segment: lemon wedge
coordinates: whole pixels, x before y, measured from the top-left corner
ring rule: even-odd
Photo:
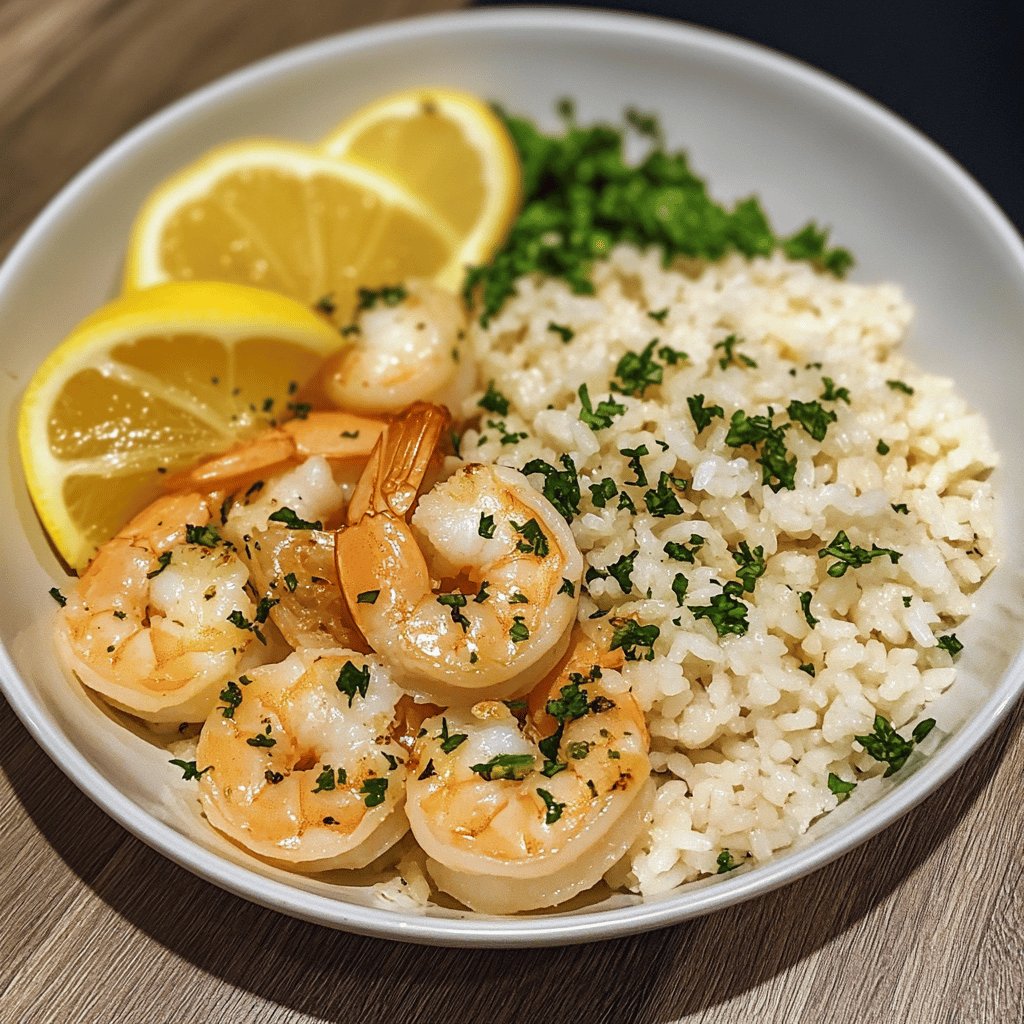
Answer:
[[[124,281],[126,292],[169,281],[216,280],[271,289],[309,305],[328,295],[344,317],[353,310],[358,287],[378,287],[416,277],[430,278],[456,289],[462,281],[464,259],[458,235],[435,216],[431,208],[394,181],[365,167],[336,160],[313,148],[284,142],[255,140],[234,143],[213,150],[160,185],[142,207],[131,232]]]
[[[30,494],[41,519],[60,555],[77,569],[136,512],[160,492],[164,474],[225,449],[286,411],[290,397],[339,343],[337,330],[305,306],[275,293],[224,283],[172,283],[119,298],[88,317],[52,352],[35,373],[22,400],[18,426],[19,445]]]
[[[439,220],[462,238],[459,255],[463,264],[482,263],[492,256],[505,237],[519,209],[522,197],[522,178],[517,151],[499,116],[484,101],[468,93],[443,88],[417,88],[390,95],[363,107],[336,128],[321,144],[324,152],[348,162],[357,163],[390,178],[431,208]]]

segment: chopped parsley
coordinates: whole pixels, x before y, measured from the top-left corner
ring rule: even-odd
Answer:
[[[798,666],[799,670],[811,676],[812,678],[816,676],[816,669],[812,663],[805,663]]]
[[[316,787],[311,791],[315,793],[330,791],[334,791],[337,786],[347,784],[347,772],[345,768],[338,768],[336,774],[330,765],[324,765],[323,769],[318,776],[316,780]]]
[[[877,761],[888,764],[883,777],[889,777],[904,766],[915,745],[921,742],[930,732],[936,723],[934,719],[923,720],[915,727],[909,740],[902,737],[884,717],[876,714],[871,734],[854,737],[871,757]]]
[[[595,507],[602,508],[606,507],[608,501],[614,498],[618,492],[618,488],[613,479],[609,477],[605,477],[598,483],[589,485],[593,503]]]
[[[647,312],[647,316],[659,324],[664,324],[665,321],[670,311],[668,306],[659,310],[654,311],[654,310]]]
[[[500,444],[504,446],[514,444],[528,436],[527,432],[509,432],[506,423],[502,420],[488,420],[487,425],[498,431]],[[483,444],[487,436],[482,436],[480,440]]]
[[[464,594],[459,593],[441,594],[437,598],[437,603],[450,609],[452,621],[461,627],[465,633],[470,623],[461,610],[467,605],[467,598]]]
[[[575,586],[572,581],[563,577],[562,584],[557,593],[560,594],[565,593],[571,598],[575,596]]]
[[[52,587],[48,592],[51,597],[62,607],[66,606],[67,602],[67,599],[57,587]]]
[[[312,404],[305,402],[287,402],[287,409],[292,412],[294,418],[301,420],[307,420],[312,409]]]
[[[634,561],[640,551],[634,550],[628,555],[621,556],[604,570],[598,570],[603,576],[614,578],[623,594],[629,594],[632,588],[631,574],[634,570]]]
[[[810,591],[806,591],[799,594],[799,600],[803,614],[807,623],[810,628],[814,628],[820,620],[813,616],[810,607],[813,595]]]
[[[850,404],[850,394],[848,389],[844,387],[836,388],[832,378],[826,376],[821,378],[824,389],[820,400],[827,401],[843,401],[847,404]]]
[[[624,414],[627,408],[620,403],[615,402],[610,396],[607,400],[600,401],[595,409],[592,404],[586,383],[580,385],[578,393],[581,404],[579,420],[594,431],[610,427],[614,417]]]
[[[898,514],[909,515],[909,509],[907,504],[904,503],[890,504],[891,509]]]
[[[248,620],[245,616],[239,609],[235,609],[225,619],[241,631],[251,631],[264,645],[268,642],[260,630],[258,623]]]
[[[215,527],[209,525],[203,526],[197,526],[190,524],[186,524],[186,543],[199,545],[211,548],[215,547],[221,540],[220,536]]]
[[[688,580],[682,573],[678,573],[674,576],[671,588],[677,599],[677,606],[683,606],[684,600],[688,587]]]
[[[739,865],[733,858],[729,850],[725,849],[720,852],[716,859],[717,869],[716,874],[720,874],[727,873],[739,867]]]
[[[782,242],[783,253],[790,259],[807,261],[839,278],[843,278],[855,262],[852,255],[846,248],[828,247],[829,229],[819,227],[812,221],[799,231]]]
[[[187,761],[180,759],[172,759],[168,762],[183,771],[182,777],[183,781],[199,780],[204,773],[210,770],[212,766],[208,766],[201,770],[197,770],[197,761]]]
[[[171,561],[172,555],[171,551],[165,551],[158,556],[157,561],[157,568],[151,571],[146,574],[147,579],[153,579],[165,570]]]
[[[574,741],[567,746],[568,753],[569,757],[575,760],[585,759],[590,751],[590,743],[586,741]]]
[[[649,482],[641,462],[642,457],[649,455],[649,451],[646,445],[642,444],[637,447],[620,449],[620,454],[628,457],[628,464],[636,479],[626,482],[628,486],[646,487]]]
[[[690,610],[695,619],[705,618],[713,625],[719,637],[724,637],[731,634],[745,635],[750,625],[747,619],[748,606],[738,599],[743,592],[743,585],[735,580],[725,584],[721,593],[712,597],[709,606],[690,606]]]
[[[792,400],[787,408],[787,413],[792,421],[800,424],[813,439],[820,442],[825,438],[829,424],[836,421],[837,416],[834,411],[825,409],[818,401],[804,402]]]
[[[380,593],[379,589],[357,593],[357,604],[365,604],[374,605]]]
[[[848,799],[850,794],[857,786],[857,782],[847,782],[834,773],[830,772],[827,778],[827,784],[830,792],[837,797],[837,802],[841,803]]]
[[[549,554],[550,548],[548,539],[536,519],[532,518],[524,523],[518,523],[510,520],[510,524],[513,528],[523,539],[517,542],[516,550],[525,553],[533,554],[543,558]]]
[[[350,659],[345,664],[340,671],[335,685],[340,692],[348,697],[348,706],[351,707],[357,694],[362,698],[366,697],[370,681],[370,674],[369,665],[365,664],[361,667],[357,667]]]
[[[635,515],[637,511],[636,507],[629,495],[626,491],[622,491],[619,495],[619,499],[616,507],[620,510],[625,510]]]
[[[447,719],[442,717],[442,726],[441,731],[437,738],[440,740],[440,745],[443,753],[450,754],[462,744],[468,738],[468,734],[449,734]]]
[[[236,710],[243,700],[243,695],[241,689],[235,681],[228,681],[219,694],[219,699],[224,702],[224,707],[220,708],[223,717],[229,719],[233,719]]]
[[[883,439],[879,439],[876,445],[876,451],[878,454],[883,456],[888,454],[891,450],[889,445],[885,443]]]
[[[529,638],[530,634],[529,629],[525,624],[523,616],[518,615],[513,617],[513,624],[509,629],[509,636],[513,642],[518,643],[523,642]]]
[[[300,518],[291,507],[284,506],[268,515],[268,522],[282,523],[287,529],[298,530],[322,530],[322,521],[308,521]]]
[[[490,539],[494,537],[495,529],[495,524],[493,515],[481,513],[478,528],[478,535],[486,539]]]
[[[683,510],[677,496],[676,489],[685,487],[686,481],[672,476],[663,470],[660,474],[657,488],[648,490],[644,493],[644,502],[649,513],[656,518],[682,514]]]
[[[695,564],[696,554],[705,543],[705,538],[697,534],[691,534],[689,541],[689,547],[684,543],[670,541],[665,544],[663,550],[672,560]]]
[[[766,563],[763,556],[764,551],[762,546],[757,546],[751,551],[748,542],[742,541],[739,546],[739,550],[731,554],[738,567],[736,575],[742,583],[744,592],[754,592],[756,581],[766,572]]]
[[[688,407],[698,433],[704,430],[715,417],[724,418],[724,411],[721,405],[704,406],[705,396],[702,394],[697,394],[686,398]]]
[[[372,777],[364,780],[359,791],[364,797],[364,803],[366,807],[370,808],[383,804],[390,780],[386,777]]]
[[[654,350],[659,341],[655,337],[640,353],[628,352],[623,355],[616,366],[615,375],[618,379],[610,384],[612,390],[625,395],[635,397],[642,397],[647,387],[661,384],[663,379],[663,367],[653,357]]]
[[[956,657],[963,649],[964,645],[957,637],[955,633],[950,634],[937,638],[937,644],[939,648],[947,652],[952,657]]]
[[[784,488],[792,490],[795,486],[796,457],[789,458],[783,434],[790,424],[772,425],[773,412],[769,407],[768,416],[757,415],[750,417],[741,409],[733,413],[725,440],[726,444],[732,447],[749,445],[759,451],[758,463],[762,466],[762,484],[767,484],[775,493]]]
[[[891,549],[881,548],[873,543],[870,551],[860,546],[852,545],[844,531],[840,530],[830,544],[818,552],[819,558],[833,557],[839,560],[829,566],[827,570],[828,575],[837,578],[843,577],[849,568],[858,568],[868,564],[875,558],[888,556],[892,564],[897,564],[903,553]]]
[[[271,726],[267,724],[265,733],[256,735],[247,739],[246,743],[251,746],[257,748],[270,748],[276,745],[276,740],[270,734],[271,730]]]
[[[480,775],[483,780],[488,781],[508,780],[519,781],[526,777],[532,769],[536,759],[533,754],[504,754],[495,756],[486,762],[470,766],[472,771]]]
[[[272,598],[269,595],[261,597],[257,604],[254,619],[255,624],[264,624],[268,618],[269,614],[273,607],[280,603],[280,599]]]
[[[568,454],[562,454],[559,459],[564,470],[559,470],[540,459],[529,460],[521,471],[526,475],[538,473],[545,477],[542,492],[547,499],[569,523],[574,514],[578,514],[581,493],[575,464]]]
[[[613,633],[610,650],[622,649],[626,661],[637,661],[641,660],[652,661],[654,657],[653,645],[660,635],[660,628],[655,625],[641,625],[635,620],[620,620]]]
[[[555,801],[551,794],[546,790],[538,787],[537,792],[544,802],[546,809],[545,824],[551,825],[559,820],[566,805]]]
[[[553,321],[548,321],[547,330],[556,334],[559,336],[563,344],[569,343],[574,337],[575,332],[567,326],[559,324]]]
[[[740,365],[750,368],[757,368],[758,363],[743,353],[735,353],[735,347],[746,340],[734,334],[730,334],[721,341],[714,344],[713,350],[723,350],[723,354],[718,360],[720,369],[725,370],[731,365]]]
[[[327,293],[319,298],[314,305],[314,309],[327,315],[333,314],[337,308],[333,298],[333,293]]]
[[[383,306],[392,308],[402,303],[408,296],[406,289],[400,284],[383,286],[377,289],[371,289],[363,287],[358,288],[358,302],[357,309],[362,310],[374,309],[379,303]]]
[[[914,389],[903,381],[899,380],[887,380],[886,383],[888,387],[892,390],[901,392],[907,395],[914,395]]]
[[[490,380],[484,396],[478,401],[477,406],[500,416],[507,416],[509,409],[509,400],[500,392],[496,390],[494,380]]]
[[[296,575],[290,571],[284,576],[283,580],[287,589],[291,592],[295,592],[298,585],[298,581]]]
[[[593,293],[592,274],[594,262],[606,256],[617,242],[629,242],[640,248],[659,246],[667,263],[677,256],[716,260],[735,250],[747,256],[766,255],[779,248],[841,277],[852,261],[848,251],[828,247],[827,234],[812,223],[786,239],[776,235],[756,198],[746,198],[727,208],[711,199],[702,179],[693,173],[684,152],[666,150],[658,119],[646,113],[626,112],[627,123],[648,145],[648,151],[638,163],[627,162],[623,128],[605,124],[582,125],[566,116],[561,134],[544,134],[531,121],[499,111],[518,152],[523,175],[523,206],[501,249],[487,264],[470,268],[465,283],[465,296],[475,303],[484,326],[515,292],[517,280],[529,272],[562,279],[577,294]]]

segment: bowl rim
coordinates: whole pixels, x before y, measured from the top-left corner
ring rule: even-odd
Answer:
[[[470,947],[512,947],[555,945],[609,939],[675,924],[764,894],[818,869],[869,839],[919,803],[965,762],[1004,717],[1024,689],[1024,650],[1019,651],[984,704],[947,739],[920,770],[826,835],[752,869],[703,887],[688,886],[650,902],[608,909],[558,913],[532,917],[489,918],[479,915],[429,918],[417,913],[362,906],[320,895],[258,873],[208,850],[150,814],[98,772],[32,696],[4,644],[0,641],[0,686],[14,711],[47,755],[90,799],[130,833],[179,866],[237,896],[300,919],[364,935],[425,944]],[[486,32],[520,29],[567,33],[579,31],[630,38],[640,43],[665,42],[746,63],[818,94],[869,124],[874,131],[908,150],[966,199],[1024,280],[1024,244],[1005,215],[969,173],[918,130],[854,88],[809,65],[755,43],[694,25],[621,12],[545,7],[509,7],[431,14],[336,34],[285,50],[221,77],[158,111],[110,145],[67,183],[32,222],[0,267],[0,300],[18,278],[40,238],[124,155],[143,146],[170,126],[259,82],[326,59],[341,60],[358,50],[466,30]]]

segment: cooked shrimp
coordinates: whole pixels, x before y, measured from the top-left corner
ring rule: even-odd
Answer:
[[[329,360],[322,374],[322,387],[327,397],[341,408],[363,413],[397,412],[418,400],[441,403],[455,409],[474,386],[472,360],[463,357],[462,346],[466,323],[462,304],[456,296],[426,282],[412,282],[398,293],[399,301],[389,305],[383,301],[360,314],[352,341]]]
[[[235,617],[251,623],[255,608],[245,588],[249,573],[230,547],[202,533],[212,519],[209,499],[191,493],[163,496],[128,523],[117,536],[103,546],[83,574],[76,592],[69,596],[58,617],[58,648],[72,672],[85,684],[119,708],[151,722],[202,721],[214,704],[219,687],[236,669],[244,650],[254,638],[254,633],[231,622]],[[200,531],[200,543],[187,543],[189,525]]]
[[[399,840],[408,828],[404,805],[407,752],[391,735],[402,692],[377,659],[349,650],[297,651],[279,664],[263,666],[227,686],[221,694],[222,706],[214,710],[204,724],[195,755],[201,770],[200,797],[206,817],[221,832],[254,853],[292,869],[314,871],[365,866]]]
[[[206,492],[227,490],[266,475],[277,473],[314,455],[337,461],[366,460],[387,423],[385,418],[335,411],[310,412],[306,417],[290,420],[278,427],[273,427],[239,443],[232,448],[168,479],[167,489]]]
[[[643,712],[615,669],[601,667],[602,658],[584,641],[580,641],[569,658],[531,694],[532,711],[522,723],[502,701],[485,700],[466,710],[451,710],[424,723],[426,733],[418,739],[409,762],[407,811],[414,837],[428,856],[427,868],[436,885],[475,911],[506,914],[556,905],[593,886],[629,849],[640,829],[651,798],[649,743]]]
[[[479,464],[466,464],[421,496],[410,523],[399,511],[412,505],[401,467],[421,465],[424,445],[416,443],[438,416],[427,411],[412,412],[390,426],[367,470],[374,477],[366,513],[336,536],[338,577],[352,617],[370,645],[388,665],[399,683],[421,696],[441,704],[467,704],[484,696],[499,699],[523,693],[549,672],[566,649],[578,602],[582,559],[568,526],[551,504],[517,470]]]

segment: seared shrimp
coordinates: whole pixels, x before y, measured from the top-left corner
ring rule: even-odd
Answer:
[[[253,620],[254,606],[245,588],[249,573],[230,547],[214,540],[206,533],[212,512],[208,499],[196,493],[163,496],[137,516],[100,550],[84,572],[76,592],[69,596],[58,617],[58,648],[71,671],[85,684],[125,711],[151,722],[202,721],[213,705],[221,685],[235,670],[254,633],[236,625],[231,619]]]
[[[387,423],[385,418],[335,411],[311,412],[304,418],[290,420],[278,427],[270,428],[236,445],[223,454],[207,459],[191,469],[169,477],[168,489],[207,492],[226,490],[271,474],[278,473],[315,455],[334,461],[366,460]]]
[[[195,757],[201,770],[200,797],[206,817],[217,829],[252,852],[294,870],[311,871],[363,867],[397,842],[408,829],[404,803],[407,752],[391,735],[402,693],[377,659],[349,650],[298,651],[279,664],[260,667],[224,687],[221,706],[213,711],[202,728]]]
[[[265,431],[171,480],[168,486],[204,489],[217,494],[220,513],[219,531],[231,542],[250,571],[253,587],[269,601],[270,617],[293,649],[309,647],[365,646],[340,597],[333,555],[332,519],[338,522],[366,462],[387,421],[343,412],[316,412]]]
[[[383,301],[362,312],[356,323],[352,342],[332,357],[322,373],[322,386],[327,397],[341,408],[363,413],[397,412],[416,401],[438,402],[455,409],[474,386],[472,361],[461,354],[466,323],[462,304],[456,296],[427,282],[413,282],[397,293],[398,301],[391,304]]]
[[[564,519],[520,472],[502,467],[468,463],[421,496],[410,523],[401,513],[412,505],[402,467],[422,464],[426,426],[437,421],[437,412],[411,412],[389,427],[367,469],[372,479],[366,513],[336,536],[338,578],[353,619],[373,650],[386,662],[399,683],[424,698],[444,705],[470,703],[485,695],[495,700],[523,693],[550,671],[566,649],[578,605],[582,558]]]
[[[531,694],[531,710],[523,723],[505,703],[487,699],[466,710],[451,710],[424,723],[425,733],[417,741],[409,762],[407,811],[414,837],[428,856],[427,868],[437,887],[478,912],[506,914],[556,905],[593,886],[627,851],[639,832],[651,798],[649,740],[642,711],[617,671],[600,665],[603,659],[583,640],[565,662]]]

